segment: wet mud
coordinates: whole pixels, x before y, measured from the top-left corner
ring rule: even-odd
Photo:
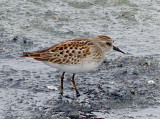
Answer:
[[[156,109],[159,108],[160,100],[160,76],[159,78],[160,70],[160,66],[159,62],[155,56],[150,56],[140,57],[130,56],[120,57],[113,59],[106,59],[99,68],[92,71],[88,73],[80,74],[76,74],[76,83],[81,96],[77,98],[76,94],[71,82],[71,74],[67,74],[65,77],[64,86],[64,96],[59,95],[60,89],[60,77],[62,72],[47,66],[40,62],[34,61],[31,59],[22,59],[17,56],[7,52],[7,50],[3,50],[0,52],[1,56],[0,76],[1,76],[0,84],[1,92],[0,90],[1,109],[0,113],[2,118],[7,119],[12,119],[10,118],[18,119],[22,118],[27,119],[63,119],[67,117],[73,119],[94,118],[92,119],[101,118],[120,118],[137,118],[136,114],[134,115],[128,115],[128,113],[137,112],[150,108]],[[15,39],[13,39],[8,41],[8,47],[6,45],[2,48],[7,48],[15,45]],[[151,118],[153,117],[160,118],[152,112],[150,114],[149,110],[142,118],[149,116]],[[21,40],[17,39],[16,44],[21,44],[26,45],[22,39]],[[31,40],[27,40],[27,43],[32,44]]]
[[[160,1],[149,1],[107,0],[87,0],[89,1],[80,0],[76,1],[72,0],[37,1],[31,0],[23,0],[19,1],[13,0],[10,1],[2,0],[0,2],[0,119],[87,119],[160,119],[160,56],[159,49],[160,39],[160,28],[159,19],[160,21],[159,9]],[[71,80],[72,74],[65,74],[64,87],[64,96],[60,96],[60,76],[62,75],[62,71],[49,67],[42,63],[30,59],[18,58],[25,51],[33,51],[48,47],[58,42],[73,38],[86,37],[92,38],[98,35],[107,35],[113,39],[114,39],[114,44],[124,51],[125,55],[111,51],[106,56],[105,60],[101,65],[101,66],[88,73],[78,74],[75,77],[76,84],[81,96],[77,98]]]

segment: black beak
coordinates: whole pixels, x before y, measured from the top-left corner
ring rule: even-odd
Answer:
[[[122,51],[117,47],[113,46],[113,50],[120,52],[124,54],[126,54]]]

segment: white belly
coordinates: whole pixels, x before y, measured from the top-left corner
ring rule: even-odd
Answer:
[[[88,72],[98,67],[100,64],[94,63],[85,64],[81,65],[80,64],[74,65],[59,64],[55,64],[48,62],[43,62],[46,64],[54,68],[55,68],[65,71],[63,72],[73,73],[77,73]]]

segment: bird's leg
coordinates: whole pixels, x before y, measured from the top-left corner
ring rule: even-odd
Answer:
[[[63,95],[63,81],[65,72],[64,71],[61,77],[61,87],[60,94]]]
[[[81,96],[80,95],[77,89],[74,78],[75,76],[75,72],[72,77],[72,82],[76,92],[77,97]]]

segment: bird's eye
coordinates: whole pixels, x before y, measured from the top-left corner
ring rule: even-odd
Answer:
[[[106,44],[110,46],[111,46],[111,43],[107,42]]]

